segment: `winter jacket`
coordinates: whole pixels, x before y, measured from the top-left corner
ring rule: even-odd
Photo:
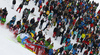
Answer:
[[[21,21],[17,21],[17,25],[21,24]]]
[[[88,55],[88,51],[86,50],[84,53],[84,55]]]
[[[57,20],[57,24],[59,24],[61,21],[62,20]]]
[[[52,16],[50,14],[48,17],[48,20],[51,20]]]
[[[31,30],[32,33],[35,34],[35,31]]]
[[[1,15],[0,17],[0,21],[2,19]]]
[[[55,23],[56,22],[56,18],[52,18],[51,21],[51,23]]]
[[[40,21],[40,17],[36,19],[38,20],[39,21]]]
[[[61,47],[59,52],[62,53],[64,49],[64,47]]]
[[[58,28],[54,28],[54,31],[52,32],[57,32],[58,30]]]
[[[67,45],[64,49],[65,51],[68,50],[68,46]]]
[[[73,48],[76,48],[77,46],[77,44],[75,44],[74,43]]]
[[[7,13],[7,9],[3,9],[3,15],[6,15],[7,17],[8,11]]]
[[[53,10],[53,6],[51,4],[50,9],[51,10]]]
[[[16,18],[15,16],[11,18],[14,19],[15,22]]]
[[[70,42],[70,38],[68,38],[67,40],[68,44]]]
[[[15,22],[16,21],[12,20],[10,21],[10,25],[13,24],[13,26]]]
[[[83,32],[82,37],[82,38],[86,38],[84,37],[86,36]]]
[[[68,46],[68,50],[71,50],[73,47],[71,44]]]
[[[25,1],[29,1],[31,0],[27,0]]]
[[[40,24],[41,26],[44,22],[44,20],[42,19]]]
[[[31,13],[33,13],[35,9],[33,8],[32,7]]]
[[[49,49],[52,49],[54,47],[51,43],[51,45],[49,45]]]
[[[32,19],[30,21],[31,24],[35,23],[35,21],[36,20]]]
[[[99,42],[98,47],[100,47],[100,43]]]
[[[62,0],[61,0],[58,2],[62,3]]]
[[[78,32],[74,31],[74,33],[76,36]]]
[[[23,8],[23,4],[20,4],[19,7],[22,8]]]
[[[53,50],[51,48],[49,51],[49,55],[53,55]]]
[[[42,0],[39,0],[39,4],[43,3],[42,2]]]
[[[73,49],[73,50],[72,54],[75,55],[77,51],[78,50]]]
[[[46,15],[49,15],[50,13],[50,11],[48,11],[47,10]]]
[[[56,33],[56,36],[59,36],[60,34],[60,30],[58,29]]]
[[[50,42],[46,41],[45,40],[45,45],[47,48],[50,44]]]

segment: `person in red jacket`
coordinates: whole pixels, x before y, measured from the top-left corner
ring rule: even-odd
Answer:
[[[40,11],[40,19],[43,13],[43,11]]]
[[[90,55],[93,55],[93,50],[91,50],[90,53]]]
[[[49,6],[49,2],[47,0],[46,5]]]
[[[90,31],[91,29],[94,25],[92,22],[90,25]]]
[[[53,6],[51,4],[50,9],[50,13],[53,9]]]
[[[85,50],[83,55],[88,55],[88,50]]]
[[[100,15],[100,10],[96,13]]]

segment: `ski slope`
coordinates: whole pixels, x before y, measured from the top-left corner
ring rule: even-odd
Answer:
[[[11,32],[7,29],[6,28],[5,24],[4,26],[1,26],[0,24],[0,55],[35,55],[35,54],[31,52],[25,48],[24,48],[18,43],[14,37],[13,33]],[[34,6],[35,8],[35,12],[33,13],[37,16],[33,16],[33,14],[30,14],[28,19],[30,20],[31,18],[35,17],[36,21],[38,16],[39,18],[38,6],[37,8],[38,4],[37,6],[34,5],[34,1],[29,2],[29,5],[24,5],[22,10],[21,9],[21,13],[17,12],[16,11],[16,10],[22,1],[23,0],[16,0],[16,4],[14,8],[15,9],[11,9],[12,5],[12,0],[0,0],[0,8],[2,8],[6,7],[8,12],[7,18],[6,19],[6,23],[8,23],[15,14],[17,19],[16,20],[16,21],[20,20],[22,16],[22,12],[23,12],[24,8],[27,8],[31,10]],[[46,39],[50,37],[51,37],[52,41],[53,44],[54,42],[54,48],[52,49],[57,49],[63,45],[60,45],[60,43],[61,37],[58,37],[56,41],[52,36],[53,32],[53,28],[55,27],[51,27],[50,30],[50,32],[49,30],[47,36],[46,34]],[[37,27],[36,30],[37,33],[39,31],[39,27]],[[76,41],[74,40],[72,40],[71,43],[76,43]],[[98,0],[94,0],[96,2],[100,3],[100,1]],[[43,29],[45,27],[46,23],[44,23],[43,25]],[[99,10],[100,6],[98,7],[96,12]],[[92,0],[90,0],[92,1],[94,1]],[[16,22],[15,23],[16,25]]]
[[[4,27],[6,26],[1,26],[0,24],[0,55],[35,55],[35,54],[31,52],[25,48],[24,48],[18,43],[14,41],[13,42],[14,38],[13,36],[14,36],[9,30]],[[12,41],[12,39],[13,39],[13,40]]]

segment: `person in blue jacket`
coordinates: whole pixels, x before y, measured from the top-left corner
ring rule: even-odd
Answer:
[[[59,24],[61,21],[59,18],[57,21],[57,26],[58,28]]]
[[[13,24],[13,26],[16,20],[16,14],[13,18],[12,16],[12,20],[10,22],[9,26]]]
[[[69,52],[73,47],[72,44],[69,44],[68,48]]]
[[[73,50],[72,54],[75,55],[77,53],[77,49],[73,49]]]
[[[67,40],[68,44],[70,42],[70,38],[68,38]]]
[[[9,27],[9,28],[13,27],[13,26],[15,22],[13,18],[10,22]]]
[[[13,18],[12,16],[12,21],[14,19],[15,22],[16,18],[16,14]]]
[[[32,33],[35,34],[35,30],[31,30]]]
[[[62,3],[62,0],[61,0],[58,2]]]
[[[39,5],[38,5],[39,7],[42,3],[42,0],[39,0]]]
[[[54,50],[50,49],[48,54],[51,55],[53,55],[53,51]]]
[[[0,14],[0,19],[1,21],[2,17]]]

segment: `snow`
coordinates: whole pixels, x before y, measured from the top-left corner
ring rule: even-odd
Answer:
[[[0,55],[37,55],[33,53],[27,49],[22,47],[20,43],[19,45],[18,41],[17,43],[12,32],[9,31],[6,27],[7,26],[1,26],[0,24]],[[16,3],[14,10],[12,9],[11,8],[12,4],[12,0],[0,0],[0,8],[8,7],[7,8],[8,13],[7,18],[7,22],[5,23],[8,23],[15,14],[17,17],[16,21],[17,20],[20,20],[21,18],[22,13],[21,13],[16,12],[16,10],[19,5],[22,1],[18,0],[16,1],[17,5]],[[24,6],[24,8],[27,7],[31,7],[32,9],[31,5],[29,6]],[[20,11],[22,12],[24,10]]]
[[[10,32],[7,28],[6,30],[5,26],[1,26],[0,24],[0,55],[36,55],[25,48],[22,47],[20,43],[19,45],[19,43],[14,41],[14,34],[13,36],[12,32]],[[13,40],[12,41],[12,39],[13,39]]]
[[[4,26],[1,26],[0,24],[0,55],[35,55],[35,54],[31,52],[25,48],[24,48],[18,43],[14,37],[13,33],[11,32],[7,29],[6,28],[5,24]],[[0,0],[0,8],[8,7],[7,8],[8,14],[6,20],[7,20],[6,23],[8,23],[15,14],[17,19],[16,20],[16,21],[20,20],[22,16],[22,12],[23,12],[24,8],[27,8],[31,10],[34,6],[35,8],[35,12],[33,13],[37,16],[33,16],[33,14],[30,14],[28,19],[30,20],[31,18],[35,17],[36,21],[39,16],[38,7],[37,8],[38,4],[37,3],[37,6],[33,5],[35,4],[34,1],[29,2],[29,3],[28,7],[27,5],[24,5],[22,10],[21,9],[21,13],[17,12],[16,11],[16,10],[22,1],[23,0],[16,0],[16,4],[14,8],[15,9],[11,9],[12,5],[12,0]],[[51,27],[49,31],[47,31],[46,39],[48,39],[50,36],[52,40],[52,43],[54,43],[54,48],[52,49],[57,49],[61,47],[61,46],[65,44],[60,45],[60,43],[61,37],[58,37],[56,41],[52,36],[53,34],[53,28],[55,27]],[[71,40],[71,43],[76,43],[76,40]],[[40,30],[38,26],[36,29],[36,33],[37,32]],[[44,22],[42,29],[44,28],[47,22],[45,24]],[[98,0],[94,0],[96,2],[100,3],[100,1]],[[99,10],[100,6],[98,7],[96,12]],[[45,33],[45,32],[46,31],[42,32]],[[92,0],[90,0],[92,1],[94,1]]]

